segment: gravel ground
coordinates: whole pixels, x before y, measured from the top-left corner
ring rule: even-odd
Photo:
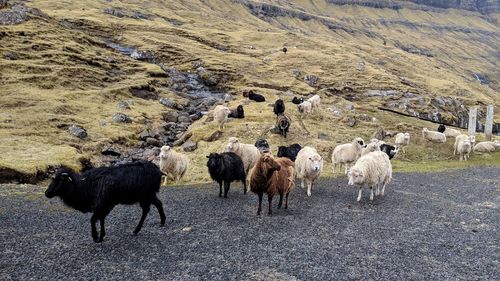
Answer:
[[[132,232],[140,216],[140,208],[136,206],[117,206],[107,219],[107,236],[102,244],[95,244],[90,237],[90,214],[83,214],[64,207],[58,199],[49,201],[41,195],[45,188],[25,185],[0,185],[0,280],[93,280],[116,279],[193,280],[498,280],[500,264],[499,208],[500,200],[500,168],[475,168],[431,174],[397,174],[386,190],[386,196],[369,204],[366,190],[360,203],[355,202],[357,193],[355,189],[347,187],[345,179],[320,181],[313,189],[312,197],[307,198],[303,190],[296,188],[291,195],[289,210],[274,210],[273,216],[256,216],[258,200],[256,194],[243,195],[240,184],[233,184],[228,200],[217,197],[218,191],[215,184],[202,186],[162,188],[160,195],[167,215],[167,227],[159,228],[159,215],[153,207],[139,236],[132,236]]]

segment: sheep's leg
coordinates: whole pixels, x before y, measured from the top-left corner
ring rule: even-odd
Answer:
[[[357,199],[358,203],[361,199],[362,193],[362,187],[360,187],[359,190]]]
[[[145,219],[150,210],[150,202],[144,203],[146,202],[141,202],[143,203],[140,203],[142,210],[142,215],[138,225],[137,226],[134,231],[133,234],[136,235],[138,234],[142,227]]]
[[[259,205],[257,215],[260,215],[261,214],[262,206],[263,193],[260,193],[258,194],[259,198]]]
[[[244,194],[248,193],[247,192],[247,189],[246,180],[242,180]]]
[[[100,223],[100,237],[98,242],[102,242],[104,237],[106,233],[105,232],[105,219],[106,215],[101,215],[100,219],[99,217]]]
[[[380,186],[378,183],[375,188],[375,196],[379,196],[380,192]]]
[[[230,186],[230,181],[225,181],[224,184],[224,198],[227,198],[227,196]]]
[[[153,201],[153,204],[157,209],[159,213],[161,221],[160,220],[160,225],[162,226],[166,225],[165,224],[166,217],[163,208],[162,203],[158,197],[156,195]]]
[[[284,209],[288,209],[288,198],[289,194],[288,192],[285,196],[285,205]]]
[[[272,203],[273,195],[269,195],[268,193],[268,200],[269,206],[268,215],[272,215]]]
[[[382,185],[381,196],[384,196],[385,188],[386,184],[385,181]]]
[[[97,230],[96,227],[96,223],[99,218],[99,216],[95,213],[94,213],[91,218],[91,229],[92,237],[94,241],[94,242],[98,243],[100,242],[98,236]]]
[[[307,182],[307,188],[308,186],[307,191],[307,196],[311,196],[312,182],[312,181],[308,179]]]
[[[305,180],[303,177],[301,180],[301,188],[304,189],[305,185]]]
[[[335,169],[336,163],[333,163],[332,168],[332,173],[335,174]]]
[[[371,185],[370,187],[370,201],[373,201],[374,197],[373,187]]]
[[[278,203],[278,208],[279,210],[282,206],[283,198],[283,194],[280,194],[279,205]]]
[[[164,175],[163,178],[164,178],[163,182],[163,186],[167,186],[167,175]]]
[[[219,193],[219,197],[222,197],[222,181],[217,182],[219,183],[219,187],[220,191]]]

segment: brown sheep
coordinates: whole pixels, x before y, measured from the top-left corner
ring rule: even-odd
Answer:
[[[285,195],[285,209],[288,209],[288,196],[294,185],[294,162],[287,158],[276,158],[268,153],[263,153],[257,162],[253,170],[250,180],[250,190],[259,196],[259,205],[257,215],[260,215],[262,208],[262,202],[263,194],[267,192],[269,204],[269,209],[268,214],[272,215],[272,202],[273,196],[279,194],[280,198],[278,208],[281,208],[283,199],[283,195]]]

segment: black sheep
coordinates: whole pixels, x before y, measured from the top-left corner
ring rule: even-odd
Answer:
[[[443,124],[440,124],[438,128],[438,132],[443,133],[445,132],[446,128]]]
[[[270,147],[267,141],[268,140],[262,139],[258,139],[255,144],[255,148],[256,147],[262,152],[266,152],[270,151]]]
[[[282,99],[278,99],[274,104],[274,106],[273,110],[274,114],[279,115],[284,113],[285,111],[285,105]]]
[[[388,144],[383,144],[381,145],[380,146],[380,150],[387,154],[389,158],[390,159],[391,159],[397,154],[398,150],[396,147]]]
[[[232,152],[225,152],[220,154],[216,153],[211,153],[208,157],[207,166],[211,177],[214,181],[218,182],[220,188],[219,197],[223,196],[222,195],[222,185],[224,182],[224,197],[226,198],[232,181],[242,181],[244,189],[244,195],[247,191],[246,178],[243,161],[238,155]]]
[[[61,198],[66,205],[84,213],[92,212],[91,222],[92,236],[95,242],[102,242],[105,235],[104,220],[109,213],[117,204],[132,204],[139,203],[142,209],[142,216],[138,224],[133,233],[136,235],[141,229],[152,203],[157,208],[160,215],[162,227],[165,223],[166,217],[163,210],[162,203],[157,196],[160,186],[162,173],[156,165],[147,161],[138,161],[140,162],[129,163],[113,167],[104,167],[92,169],[79,174],[68,168],[63,168],[59,169],[45,193],[46,197],[51,198],[57,196]],[[99,238],[96,228],[96,223],[99,219],[101,228]]]
[[[232,112],[227,116],[233,118],[237,118],[241,119],[244,118],[244,110],[242,105],[238,105],[236,109],[231,109],[230,111]]]
[[[249,99],[252,100],[253,100],[257,102],[265,102],[265,97],[259,94],[257,94],[252,91],[251,90],[248,94]]]
[[[279,146],[278,148],[278,152],[277,156],[280,157],[284,157],[288,158],[293,161],[295,161],[296,158],[298,153],[302,148],[300,144],[295,143],[287,147],[288,146]]]
[[[304,102],[304,98],[303,97],[297,98],[299,97],[295,97],[292,99],[292,103],[297,104],[297,105],[302,103]]]
[[[283,114],[279,114],[277,118],[276,125],[281,135],[282,135],[286,138],[291,122],[291,120],[287,115]]]

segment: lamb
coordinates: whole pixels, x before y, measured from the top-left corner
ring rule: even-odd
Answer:
[[[335,173],[335,169],[338,164],[340,170],[344,164],[345,166],[345,173],[346,175],[350,164],[351,166],[361,155],[361,151],[365,144],[363,138],[355,138],[351,143],[343,144],[339,145],[334,149],[332,153],[333,173]]]
[[[452,128],[448,128],[446,127],[442,124],[440,124],[438,128],[438,132],[443,133],[444,133],[446,137],[455,137],[461,134],[462,133],[458,130]]]
[[[291,119],[285,114],[279,114],[277,117],[276,126],[278,129],[281,135],[285,137],[286,138],[291,122]]]
[[[244,117],[244,110],[243,105],[239,105],[234,109],[230,109],[230,114],[227,116],[231,118],[243,119]]]
[[[422,136],[424,140],[427,140],[436,143],[445,143],[446,141],[446,137],[444,133],[442,133],[434,131],[430,131],[426,128],[423,128],[422,132]]]
[[[459,142],[457,146],[457,152],[459,155],[459,160],[462,161],[467,161],[469,157],[469,155],[472,149],[472,145],[470,140],[468,138]]]
[[[255,148],[256,146],[260,152],[268,152],[270,151],[270,147],[267,141],[268,140],[262,139],[258,139],[255,144]]]
[[[363,187],[370,187],[371,194],[370,195],[370,201],[373,201],[374,197],[373,188],[377,189],[374,194],[383,196],[385,192],[385,186],[392,180],[392,166],[388,156],[383,152],[379,151],[375,151],[362,156],[358,159],[354,166],[349,169],[348,176],[349,181],[347,185],[359,185],[359,191],[357,199],[358,203],[361,199]]]
[[[379,146],[378,142],[372,142],[368,144],[367,143],[366,147],[362,148],[361,152],[361,156],[367,154],[371,152],[378,151],[380,151],[380,144]]]
[[[304,118],[312,112],[312,105],[309,101],[305,101],[298,105],[298,110],[300,114],[301,112],[301,117]]]
[[[285,111],[285,105],[282,99],[277,99],[275,103],[273,109],[274,114],[278,116],[281,114],[283,114]]]
[[[383,143],[385,144],[380,145],[380,151],[386,153],[390,160],[394,158],[394,157],[397,153],[399,149],[399,147],[397,147],[387,144]]]
[[[159,166],[161,171],[165,174],[163,185],[167,186],[167,177],[170,176],[176,183],[183,177],[186,172],[188,168],[188,159],[185,155],[175,151],[169,146],[163,146],[160,151],[161,151],[159,156],[160,160]]]
[[[268,214],[272,215],[272,202],[273,196],[279,194],[280,198],[278,205],[278,209],[282,207],[283,196],[286,196],[284,209],[288,209],[288,197],[290,192],[294,186],[294,163],[290,160],[286,158],[274,158],[270,153],[264,153],[257,162],[255,168],[252,173],[250,183],[250,190],[259,196],[259,205],[257,215],[261,215],[263,194],[267,192],[269,205]]]
[[[251,100],[253,100],[257,102],[265,102],[265,97],[259,94],[254,93],[251,89],[248,94],[248,98]]]
[[[395,146],[398,148],[402,148],[403,152],[404,154],[405,152],[405,151],[404,147],[408,145],[409,145],[410,139],[410,134],[408,133],[398,133],[395,138]]]
[[[319,95],[315,95],[313,96],[306,101],[309,101],[311,103],[312,109],[318,108],[320,105],[321,100]]]
[[[496,149],[500,148],[500,142],[483,141],[485,142],[480,142],[475,145],[473,149],[474,152],[477,153],[486,153],[495,152],[496,150]]]
[[[446,129],[447,128],[443,125],[445,124],[440,124],[438,127],[437,131],[441,133],[444,133]]]
[[[219,197],[223,196],[222,195],[222,186],[224,183],[224,198],[226,198],[232,181],[241,181],[243,184],[243,191],[245,195],[247,191],[246,180],[246,176],[242,159],[239,156],[232,152],[225,152],[220,154],[216,153],[211,153],[208,157],[207,166],[211,178],[219,184]]]
[[[240,143],[238,138],[234,137],[230,137],[227,144],[226,148],[226,152],[233,152],[238,155],[242,159],[244,166],[245,176],[246,174],[248,179],[250,169],[252,169],[257,161],[260,157],[260,151],[254,145],[248,144]]]
[[[219,129],[224,129],[224,126],[228,119],[228,115],[231,113],[230,109],[223,105],[217,105],[214,110],[214,121],[216,121],[219,125]]]
[[[295,161],[295,167],[297,174],[297,179],[302,179],[301,184],[301,188],[304,188],[305,183],[307,182],[307,195],[311,197],[311,191],[313,182],[319,177],[323,169],[323,159],[317,152],[314,148],[307,146],[300,150]]]
[[[303,97],[297,98],[299,97],[295,97],[292,99],[292,103],[297,104],[297,105],[302,103],[304,102],[304,98]]]
[[[461,134],[455,138],[454,149],[454,155],[458,154],[457,153],[458,146],[460,142],[468,138],[471,143],[471,147],[474,147],[475,143],[475,135],[470,135],[470,136],[463,134]]]
[[[139,161],[137,162],[124,164],[112,167],[104,167],[91,169],[80,174],[68,168],[62,168],[58,170],[48,188],[45,192],[45,196],[50,199],[56,196],[60,197],[66,205],[79,211],[85,213],[92,212],[91,222],[92,236],[93,240],[97,243],[102,242],[105,235],[105,231],[104,222],[106,217],[115,206],[119,204],[132,204],[139,203],[142,209],[142,215],[140,220],[133,233],[137,235],[141,229],[152,204],[156,207],[159,213],[161,226],[164,226],[166,218],[163,208],[162,203],[157,196],[160,186],[162,173],[156,165],[147,161]],[[100,236],[98,236],[96,225],[98,219],[100,222]]]
[[[280,157],[284,157],[288,158],[293,161],[295,161],[297,156],[297,155],[302,148],[300,145],[300,144],[295,143],[287,147],[288,146],[279,146],[277,156]]]

